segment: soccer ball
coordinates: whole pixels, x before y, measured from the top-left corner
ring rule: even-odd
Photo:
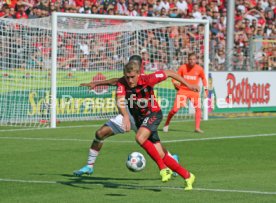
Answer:
[[[129,154],[126,162],[126,165],[129,170],[133,172],[138,172],[144,169],[146,165],[146,161],[143,155],[144,154],[142,154],[138,152],[131,152],[133,153]]]

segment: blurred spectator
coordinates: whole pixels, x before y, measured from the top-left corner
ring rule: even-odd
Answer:
[[[184,0],[178,0],[176,4],[176,6],[178,10],[179,13],[183,15],[183,14],[186,15],[187,14],[188,6],[187,2]]]
[[[241,10],[236,10],[235,21],[236,22],[243,20],[243,15]]]
[[[218,2],[216,1],[212,1],[214,0],[210,1],[210,5],[209,3],[208,7],[212,12],[219,12],[218,6]]]
[[[219,19],[218,24],[217,22],[219,31],[223,33],[225,30],[226,32],[226,18],[223,16],[222,15]]]
[[[180,17],[180,13],[179,15],[177,7],[173,7],[175,8],[170,9],[169,17],[172,18],[179,18]]]
[[[129,3],[128,8],[128,12],[127,10],[126,15],[131,16],[138,16],[138,14],[136,10],[134,10],[134,5],[131,3]]]
[[[192,13],[193,9],[193,0],[186,0],[188,7],[187,14]]]
[[[271,55],[271,56],[268,57],[268,70],[276,70],[276,47],[274,47],[274,49]]]
[[[222,49],[223,48],[219,49],[215,57],[215,60],[217,60],[217,70],[221,71],[225,69],[224,68],[225,58],[226,58],[224,50]]]
[[[208,0],[202,0],[199,5],[199,9],[201,13],[206,13],[207,9],[207,4],[208,6],[207,1]],[[209,10],[211,10],[210,8]]]
[[[212,34],[213,34],[217,35],[219,32],[218,23],[214,22],[212,22],[212,26],[210,30]]]
[[[50,7],[50,0],[38,0],[37,7],[41,10],[47,10],[48,11]],[[69,4],[68,0],[64,1],[65,2],[63,6],[66,7],[66,4],[70,5]]]
[[[258,11],[257,9],[253,9],[248,11],[244,14],[244,18],[248,19],[251,22],[253,22],[253,20],[256,20],[258,25],[259,25],[264,28],[266,22],[265,17],[262,12],[263,11]]]
[[[117,5],[117,13],[120,15],[127,15],[128,10],[125,0],[118,0]]]
[[[3,2],[7,2],[5,3],[9,6],[7,7],[14,8],[15,8],[17,1],[15,0],[7,0]]]
[[[149,16],[148,15],[148,5],[143,3],[141,8],[139,12],[139,15],[145,17]]]
[[[202,14],[202,19],[207,19],[211,25],[212,22],[212,19],[213,15],[212,11],[210,9],[206,9],[205,14],[203,11]]]
[[[160,12],[159,17],[168,17],[167,12],[165,8],[162,8]]]
[[[155,11],[161,12],[161,10],[163,7],[162,3],[161,5],[161,0],[156,0],[156,4],[154,4],[154,11],[157,12]]]
[[[19,19],[23,18],[27,19],[28,17],[27,13],[25,11],[25,6],[23,5],[17,5],[16,8],[17,6],[17,11],[15,15],[16,18]]]
[[[98,7],[95,5],[94,4],[91,8],[91,14],[98,14]]]
[[[227,0],[7,0],[5,5],[2,0],[0,3],[0,17],[7,18],[29,18],[29,19],[46,17],[55,11],[74,13],[85,13],[115,15],[142,16],[153,17],[151,16],[178,18],[184,18],[207,19],[210,23],[210,52],[211,68],[218,70],[223,70],[223,66],[225,59],[225,44],[227,13]],[[235,43],[233,62],[237,70],[242,69],[246,70],[250,69],[249,64],[249,56],[254,55],[255,64],[261,70],[269,70],[273,68],[276,43],[272,43],[276,36],[276,0],[236,0],[235,15],[235,35],[234,39]],[[142,47],[144,57],[148,60],[148,69],[152,70],[172,67],[174,66],[165,64],[176,64],[182,60],[191,49],[197,49],[199,60],[202,64],[203,51],[204,49],[203,40],[204,28],[200,25],[197,27],[193,26],[164,28],[155,30],[141,31],[142,39]],[[110,68],[119,68],[119,64],[124,62],[130,53],[135,53],[134,44],[129,44],[134,41],[131,33],[126,34],[121,35],[122,39],[117,35],[114,37],[101,38],[101,43],[94,40],[92,44],[95,44],[95,50],[90,45],[90,39],[83,39],[73,42],[77,48],[71,48],[75,54],[61,55],[60,62],[65,60],[63,68],[72,68],[71,63],[79,63],[79,66],[86,70],[99,64],[103,68],[105,64]],[[39,53],[34,52],[30,55],[39,62]],[[124,44],[127,44],[126,48],[122,48],[117,41],[124,39]],[[270,40],[271,47],[264,45],[266,39]],[[87,23],[87,28],[94,25]],[[249,49],[253,44],[256,49]],[[72,60],[77,56],[80,60]],[[111,25],[116,22],[108,21]],[[70,27],[71,21],[68,21]]]
[[[62,5],[63,7],[63,3],[62,0],[52,0],[51,4],[52,3],[54,3],[56,11],[62,11],[63,10]]]
[[[109,8],[107,10],[107,14],[110,15],[115,15],[114,7],[113,6],[109,6]]]
[[[33,7],[30,11],[30,13],[28,17],[30,19],[40,18],[41,16],[41,10],[38,8],[37,7]]]
[[[192,14],[193,18],[198,19],[202,19],[202,16],[199,9],[199,5],[195,4],[193,6],[193,10]]]
[[[79,48],[80,51],[78,51],[80,59],[81,67],[85,70],[87,71],[89,68],[89,59],[90,51],[87,40],[85,39],[81,39],[78,44]]]
[[[10,16],[10,7],[6,4],[5,3],[2,7],[0,14],[0,17],[6,18]]]
[[[221,13],[223,14],[221,14],[226,20],[227,16],[227,9],[225,8],[223,8]]]
[[[213,14],[212,22],[214,22],[219,23],[220,13],[218,11],[214,11]]]
[[[269,7],[269,3],[268,0],[259,0],[258,4],[259,3],[260,3],[263,10],[267,10],[265,9]]]
[[[242,12],[240,13],[245,13],[246,12],[245,1],[246,0],[237,0],[236,3],[236,10]]]
[[[169,4],[168,0],[162,0],[160,4],[161,8],[165,8],[166,12],[168,12],[170,8],[170,4]]]
[[[154,6],[150,4],[149,6],[148,4],[148,10],[147,15],[148,17],[152,17],[155,16],[154,11]]]
[[[273,30],[273,26],[274,26],[272,21],[270,20],[269,20],[266,25],[264,31],[265,36],[267,37],[271,36]]]
[[[91,5],[90,0],[84,0],[83,6],[81,8],[80,6],[79,13],[81,13],[91,14]]]

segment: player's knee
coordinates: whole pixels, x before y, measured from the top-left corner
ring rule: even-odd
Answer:
[[[113,132],[111,128],[107,126],[104,125],[104,126],[97,130],[95,134],[95,138],[94,141],[99,142],[100,142],[100,143],[104,141],[104,139],[105,139],[110,136],[113,135]]]
[[[197,113],[201,113],[201,109],[199,108],[195,108],[195,112]]]
[[[159,152],[160,157],[163,159],[165,157],[165,153],[163,152]]]
[[[103,143],[104,139],[103,139],[97,135],[97,134],[96,132],[95,137],[93,141],[99,143]]]
[[[102,143],[104,140],[106,136],[106,134],[104,133],[105,132],[100,129],[96,131],[94,141],[99,142],[97,143]]]
[[[143,136],[139,134],[137,134],[135,138],[137,143],[140,145],[144,145],[142,144],[148,139]]]

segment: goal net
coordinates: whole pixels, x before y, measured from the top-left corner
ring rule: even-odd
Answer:
[[[108,79],[122,76],[122,70],[131,55],[137,54],[142,56],[146,74],[158,70],[177,69],[180,64],[187,62],[187,55],[191,52],[196,52],[199,64],[205,68],[205,74],[208,74],[208,44],[209,26],[207,20],[195,20],[164,18],[152,18],[113,16],[79,14],[55,13],[52,17],[26,20],[0,19],[0,69],[1,73],[0,108],[0,125],[47,126],[55,127],[57,121],[72,121],[106,119],[118,114],[115,102],[115,86],[103,86],[90,90],[79,86],[80,83]],[[165,117],[172,107],[176,92],[170,79],[154,87]],[[187,108],[183,108],[176,114],[176,118],[189,119],[193,117],[193,109],[188,103]],[[205,118],[207,118],[207,111],[202,106]]]

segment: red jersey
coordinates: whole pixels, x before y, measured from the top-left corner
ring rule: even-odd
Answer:
[[[156,72],[151,74],[145,75],[141,75],[139,76],[137,86],[133,88],[130,88],[127,83],[127,82],[124,77],[120,78],[117,84],[117,96],[125,96],[126,101],[131,114],[134,118],[136,122],[139,122],[145,118],[149,113],[161,111],[161,109],[158,104],[155,97],[153,89],[155,85],[161,82],[167,78],[166,74],[162,71],[158,71]]]
[[[147,61],[143,60],[142,59],[142,63],[140,67],[140,74],[145,74],[145,65],[147,65]]]
[[[189,84],[195,85],[199,85],[199,80],[201,77],[203,85],[203,86],[207,87],[207,81],[204,72],[203,68],[199,65],[196,64],[193,68],[189,68],[187,64],[183,64],[185,65],[181,65],[178,70],[178,74],[184,78]],[[179,86],[179,90],[182,91],[192,91],[186,86],[182,84]]]

